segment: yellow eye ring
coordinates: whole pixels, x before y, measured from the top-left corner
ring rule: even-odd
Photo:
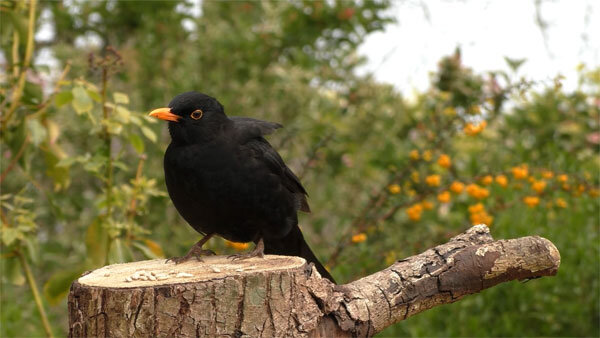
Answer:
[[[191,119],[199,120],[203,115],[203,111],[199,109],[198,109],[194,111],[190,114]]]

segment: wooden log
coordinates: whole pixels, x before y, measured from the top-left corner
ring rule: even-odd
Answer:
[[[493,241],[486,226],[477,226],[441,245],[414,256],[402,260],[383,270],[348,284],[336,285],[320,277],[317,271],[302,258],[270,255],[235,262],[224,256],[206,257],[203,262],[191,261],[177,265],[160,260],[156,260],[110,265],[90,272],[73,283],[69,296],[69,337],[99,336],[122,337],[224,336],[275,337],[329,337],[372,336],[386,327],[435,306],[456,301],[467,295],[509,280],[555,275],[561,259],[555,246],[545,238],[533,237]]]

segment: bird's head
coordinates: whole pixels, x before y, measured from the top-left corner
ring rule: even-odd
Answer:
[[[207,142],[219,135],[231,122],[225,114],[223,106],[214,98],[208,95],[193,91],[183,93],[175,96],[169,104],[167,108],[161,108],[153,110],[149,115],[156,118],[169,121],[169,131],[174,142],[179,143],[190,143]]]

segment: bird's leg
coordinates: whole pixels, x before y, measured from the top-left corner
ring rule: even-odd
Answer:
[[[253,257],[261,257],[261,259],[264,255],[264,243],[262,237],[261,237],[257,243],[255,247],[251,252],[242,253],[234,254],[227,257],[233,260],[238,260],[247,259]]]
[[[202,256],[216,255],[212,250],[207,250],[202,248],[205,243],[215,234],[213,233],[208,233],[204,237],[191,247],[191,248],[185,256],[168,258],[165,263],[172,261],[177,264],[190,260],[192,258],[196,258],[198,261],[203,262]]]

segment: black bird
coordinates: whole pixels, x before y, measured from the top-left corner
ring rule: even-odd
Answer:
[[[233,242],[253,242],[257,245],[252,252],[236,255],[238,259],[269,254],[299,256],[314,264],[321,275],[334,282],[332,277],[317,259],[305,241],[298,225],[297,211],[310,212],[306,191],[298,179],[264,137],[283,125],[245,117],[227,117],[221,104],[213,97],[197,92],[186,92],[175,97],[169,104],[168,108],[160,108],[151,112],[150,116],[169,121],[168,126],[171,142],[166,151],[164,159],[165,180],[169,195],[180,215],[197,231],[205,236],[189,250],[185,256],[170,259],[177,263],[213,253],[201,247],[215,234]]]

